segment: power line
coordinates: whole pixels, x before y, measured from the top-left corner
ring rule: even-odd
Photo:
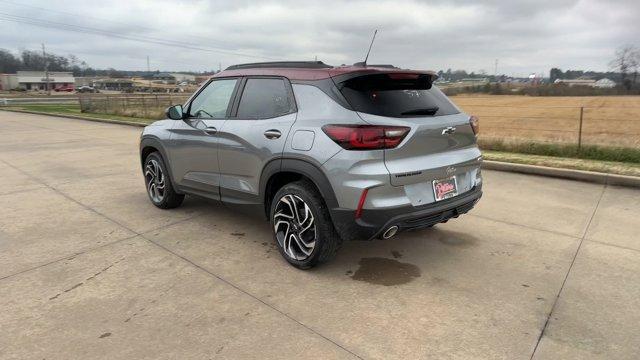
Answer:
[[[155,58],[149,60],[152,66],[168,65],[172,66],[181,65],[191,70],[184,70],[186,71],[193,71],[194,68],[201,68],[209,70],[212,69],[211,64],[192,63],[184,62],[171,58],[162,57],[161,54],[153,57]],[[53,46],[47,44],[47,48],[51,54],[52,51],[59,54],[65,54],[83,55],[91,57],[104,57],[105,55],[94,53],[84,52],[76,49],[66,48],[55,45]],[[146,55],[135,56],[130,54],[123,54],[123,57],[137,61],[139,60],[146,61]],[[177,69],[169,69],[173,71]]]
[[[4,0],[0,0],[0,2],[11,5],[45,11],[51,13],[57,13],[66,15],[70,15],[74,17],[82,17],[121,25],[132,26],[131,24],[129,24],[122,22],[100,18],[94,16],[64,11],[47,8],[31,5],[26,4],[22,4],[10,1]],[[155,30],[150,28],[137,25],[133,25],[136,28],[150,30]]]
[[[44,11],[48,13],[56,13],[73,16],[75,18],[87,18],[119,25],[123,25],[129,27],[146,30],[153,31],[158,31],[158,29],[153,28],[136,24],[132,24],[98,17],[79,13],[73,12],[64,11],[26,4],[22,4],[11,1],[4,0],[0,0],[0,2],[11,5],[16,6],[29,8]],[[205,41],[210,44],[222,44],[219,42],[213,41],[209,38],[198,35],[187,35],[191,38],[196,38],[201,39]],[[194,43],[189,45],[195,45]]]
[[[277,60],[277,59],[268,57],[215,49],[193,45],[168,39],[143,36],[136,36],[95,28],[83,26],[67,24],[40,19],[32,18],[0,12],[0,20],[10,21],[20,23],[48,28],[87,34],[99,35],[134,41],[143,42],[174,47],[178,47],[193,50],[225,54],[244,57]]]
[[[52,21],[16,15],[8,13],[0,12],[0,20],[8,21],[30,25],[41,27],[86,34],[90,34],[122,39],[141,42],[167,46],[176,47],[192,50],[231,55],[242,57],[263,59],[272,60],[277,60],[279,59],[269,57],[247,54],[192,45],[185,43],[163,38],[159,38],[144,36],[135,36],[102,29],[95,28],[84,26],[61,23]]]

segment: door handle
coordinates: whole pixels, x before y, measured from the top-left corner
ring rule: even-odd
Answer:
[[[214,127],[208,127],[203,130],[206,134],[211,135],[215,135],[217,133],[217,129]]]
[[[281,136],[281,132],[279,130],[275,129],[271,129],[264,132],[265,137],[269,139],[276,139],[280,137]]]

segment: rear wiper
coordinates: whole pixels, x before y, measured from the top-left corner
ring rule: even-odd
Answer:
[[[401,113],[401,115],[405,116],[414,115],[435,115],[439,109],[439,107],[435,106],[433,107],[427,108],[423,108],[415,109],[407,111]]]

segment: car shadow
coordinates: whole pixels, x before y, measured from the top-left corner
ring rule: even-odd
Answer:
[[[388,240],[350,241],[344,243],[333,260],[307,271],[308,273],[325,277],[349,277],[353,280],[375,285],[390,286],[408,283],[422,276],[422,274],[438,267],[441,263],[450,261],[452,254],[476,246],[478,239],[471,234],[449,230],[446,223],[431,228],[402,232]],[[224,229],[227,240],[236,242],[234,246],[245,247],[241,252],[253,254],[257,257],[265,257],[269,262],[292,269],[281,256],[271,233],[269,222],[264,218],[257,216],[251,216],[229,208],[218,202],[196,197],[188,197],[183,206],[197,208],[198,216],[206,220],[212,230]]]

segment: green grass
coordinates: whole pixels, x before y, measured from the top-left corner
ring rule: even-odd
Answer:
[[[640,149],[635,148],[615,147],[609,147],[589,145],[585,145],[580,148],[576,145],[572,144],[561,144],[530,142],[519,141],[517,142],[509,142],[501,140],[488,140],[480,139],[479,144],[481,149],[492,151],[524,154],[566,158],[619,162],[634,163],[640,164]]]
[[[623,162],[568,158],[513,153],[484,150],[482,153],[485,160],[499,161],[504,162],[533,165],[589,171],[634,176],[640,176],[640,164]]]
[[[49,114],[72,115],[100,119],[106,119],[118,121],[136,122],[139,123],[148,124],[156,120],[151,119],[116,115],[96,113],[81,112],[79,105],[73,104],[28,104],[24,105],[18,105],[3,107],[4,109],[11,110],[24,110]]]

